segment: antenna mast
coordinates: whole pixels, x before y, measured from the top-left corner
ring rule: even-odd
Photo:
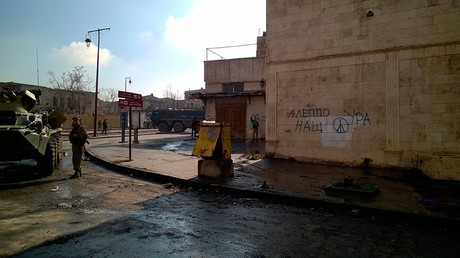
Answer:
[[[37,85],[40,86],[39,79],[39,68],[38,53],[38,47],[36,50],[36,60],[37,64],[36,62],[37,70]]]

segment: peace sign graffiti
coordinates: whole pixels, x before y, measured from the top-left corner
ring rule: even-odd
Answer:
[[[338,133],[344,133],[348,132],[349,128],[349,124],[348,124],[347,120],[342,117],[337,117],[333,122],[333,126],[334,130]]]

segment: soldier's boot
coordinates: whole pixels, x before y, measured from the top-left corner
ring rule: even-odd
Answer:
[[[72,179],[77,178],[81,176],[81,170],[77,169],[75,169],[75,173],[70,177]]]

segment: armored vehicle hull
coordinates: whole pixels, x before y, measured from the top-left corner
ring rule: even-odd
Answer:
[[[152,122],[153,128],[157,128],[161,132],[170,132],[173,128],[175,132],[184,132],[187,128],[191,128],[191,123],[194,117],[199,121],[204,120],[205,115],[204,111],[200,110],[155,110],[150,114],[150,119]]]
[[[40,94],[39,90],[35,92],[27,91],[16,92],[9,89],[3,89],[0,95],[0,161],[17,161],[25,159],[36,159],[39,173],[46,175],[51,174],[63,155],[63,140],[61,124],[67,119],[58,111],[52,111],[30,112],[35,105]]]

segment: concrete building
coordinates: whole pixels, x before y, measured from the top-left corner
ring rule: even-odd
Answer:
[[[266,96],[266,151],[282,157],[287,157],[305,161],[339,163],[349,165],[360,165],[366,158],[372,160],[370,165],[385,167],[418,168],[432,178],[460,180],[460,4],[456,1],[440,0],[392,1],[368,0],[334,0],[308,1],[266,0],[267,23]]]
[[[17,91],[26,90],[40,90],[41,94],[36,105],[36,108],[41,109],[48,109],[59,110],[64,113],[85,114],[91,114],[94,109],[94,93],[89,92],[77,91],[71,91],[55,89],[45,87],[41,86],[17,83],[13,82],[0,82],[0,88],[10,88]]]
[[[152,95],[143,96],[144,107],[142,108],[149,112],[155,109],[184,109],[203,110],[203,102],[198,99],[194,99],[189,97],[195,93],[202,92],[202,90],[195,90],[193,91],[185,91],[184,94],[185,99],[161,98],[156,97]]]
[[[204,100],[206,120],[229,123],[231,127],[231,138],[235,140],[249,140],[253,138],[251,118],[259,121],[259,133],[258,138],[265,139],[265,57],[266,51],[265,36],[258,37],[256,57],[222,60],[204,61],[205,93],[198,96]]]
[[[79,115],[87,128],[93,128],[94,93],[89,92],[60,90],[41,86],[12,82],[0,82],[0,88],[3,89],[10,88],[16,91],[29,90],[39,90],[41,94],[38,99],[38,102],[33,109],[40,110],[60,110],[67,118],[63,125],[64,128],[71,128],[71,117],[75,115]],[[101,102],[98,110],[102,109]]]

